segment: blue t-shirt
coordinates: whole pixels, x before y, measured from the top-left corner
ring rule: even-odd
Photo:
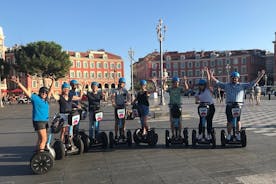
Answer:
[[[72,96],[76,96],[80,97],[80,92],[71,90],[69,92],[69,97],[72,98],[74,97]],[[79,100],[72,100],[73,104],[74,104],[73,107],[76,107],[74,106],[79,104]]]
[[[31,95],[31,99],[33,106],[32,115],[33,121],[45,121],[45,122],[49,120],[49,104],[47,100],[46,101],[42,99],[42,98],[35,94],[33,94]]]

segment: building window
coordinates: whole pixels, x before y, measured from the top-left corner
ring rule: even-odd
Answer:
[[[57,81],[55,81],[55,86],[54,84],[55,88],[57,88],[59,87],[59,82]]]
[[[88,72],[86,71],[84,71],[84,78],[88,78]]]
[[[101,62],[97,62],[97,67],[98,69],[102,68]]]
[[[245,65],[246,63],[246,57],[243,57],[242,60],[242,64]]]
[[[241,69],[241,73],[246,74],[247,73],[247,69],[246,66],[242,66]]]
[[[157,64],[153,63],[152,64],[152,69],[156,69],[157,68]]]
[[[186,75],[185,71],[181,71],[181,75],[182,77],[186,76]]]
[[[226,65],[229,64],[230,64],[230,59],[226,59]]]
[[[185,60],[185,55],[181,55],[180,58],[182,61]]]
[[[156,77],[156,71],[152,71],[152,75],[150,76],[155,77]]]
[[[105,60],[107,59],[107,55],[105,53],[103,56],[104,61]]]
[[[95,65],[93,61],[90,61],[90,68],[95,68]]]
[[[114,78],[114,73],[112,73],[114,72],[110,73],[110,77],[113,78]]]
[[[215,67],[215,61],[213,59],[210,63],[211,67]]]
[[[174,63],[173,66],[174,69],[178,69],[178,63]]]
[[[238,72],[239,72],[238,67],[234,67],[233,70],[233,71]]]
[[[208,66],[208,62],[207,61],[203,61],[203,67],[207,67]]]
[[[88,68],[88,66],[87,61],[83,61],[83,68]]]
[[[188,62],[188,68],[192,68],[193,67],[193,63],[192,62]]]
[[[223,60],[219,59],[217,61],[217,66],[222,66],[222,61]]]
[[[118,79],[119,78],[121,77],[121,73],[119,71],[117,74]]]
[[[90,73],[90,78],[95,78],[95,73],[96,72],[92,71]]]
[[[76,61],[76,66],[77,68],[81,68],[81,62],[80,61]]]
[[[110,66],[111,69],[114,69],[114,65],[115,67],[114,63],[111,63]]]
[[[80,58],[80,54],[81,53],[77,52],[75,53],[75,57]]]
[[[195,65],[196,68],[200,68],[200,63],[201,62],[197,61],[196,60]]]
[[[108,69],[108,63],[105,62],[104,65],[104,69]]]
[[[166,68],[168,69],[172,68],[170,66],[170,63],[166,63]]]
[[[238,58],[234,58],[233,60],[233,64],[236,65],[238,64]]]
[[[74,78],[75,76],[75,72],[74,71],[70,71],[70,78]]]
[[[188,77],[192,77],[193,76],[193,72],[194,71],[190,70],[188,72]]]
[[[89,53],[89,59],[93,59],[94,57],[92,53]]]
[[[71,67],[75,67],[74,62],[75,61],[71,61]]]
[[[170,61],[171,59],[171,57],[170,56],[166,56],[166,61]]]
[[[77,76],[75,77],[79,78],[82,78],[82,74],[81,71],[77,71]]]
[[[106,72],[104,72],[104,78],[108,78],[108,73]]]
[[[196,70],[195,72],[195,76],[199,77],[201,73],[201,71],[200,70]]]
[[[195,57],[195,59],[200,59],[200,54],[196,54]]]
[[[178,71],[174,71],[173,73],[173,77],[178,77]]]
[[[100,72],[97,73],[97,78],[102,78],[102,73]]]
[[[185,68],[185,62],[183,62],[182,61],[181,66],[182,69]]]
[[[33,80],[32,83],[32,88],[37,88],[37,81]]]
[[[117,69],[121,69],[121,63],[117,63]]]

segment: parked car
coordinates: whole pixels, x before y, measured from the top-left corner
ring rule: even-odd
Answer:
[[[31,100],[25,96],[20,96],[20,98],[19,96],[17,100],[19,104],[27,104],[31,103]]]

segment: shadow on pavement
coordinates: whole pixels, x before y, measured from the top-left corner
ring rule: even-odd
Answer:
[[[23,162],[29,162],[30,159],[34,148],[33,146],[19,146],[13,147],[15,146],[11,147],[0,147],[0,176],[11,176],[28,175],[32,174],[28,164],[24,164]]]

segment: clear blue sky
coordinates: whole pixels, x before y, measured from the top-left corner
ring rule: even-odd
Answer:
[[[208,50],[218,50],[247,49],[258,48],[273,51],[273,46],[271,42],[275,39],[274,34],[276,30],[276,0],[96,0],[24,0],[1,1],[0,26],[3,27],[6,38],[6,46],[12,46],[15,44],[26,44],[30,42],[41,40],[54,41],[62,45],[65,50],[85,51],[91,49],[95,50],[99,49],[103,49],[121,56],[125,62],[125,66],[126,76],[129,76],[129,66],[128,51],[131,46],[135,52],[135,58],[137,59],[159,48],[156,33],[156,27],[159,17],[163,19],[164,23],[168,28],[164,44],[164,50],[173,51]]]

